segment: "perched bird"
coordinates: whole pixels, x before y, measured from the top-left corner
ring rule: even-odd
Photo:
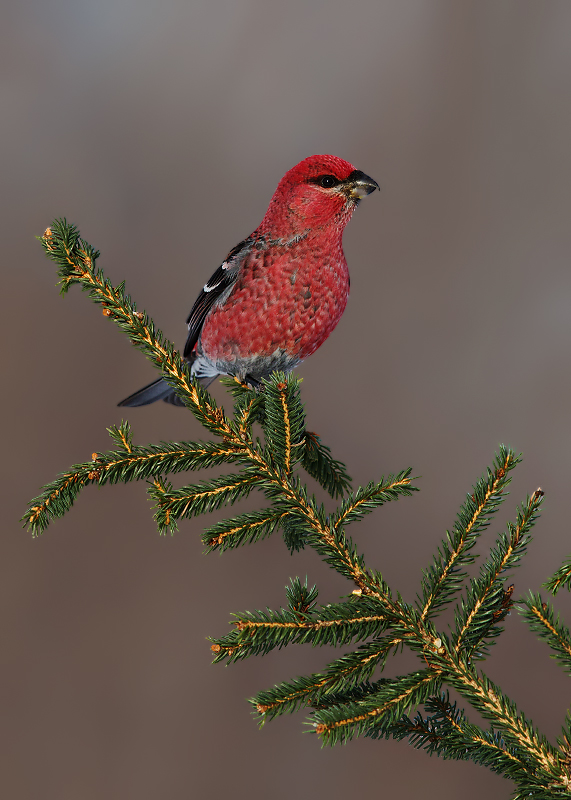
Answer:
[[[275,370],[289,371],[318,349],[334,329],[345,310],[349,292],[349,274],[342,247],[343,231],[359,201],[379,187],[375,181],[346,161],[331,155],[315,155],[305,159],[286,173],[280,181],[260,226],[229,252],[224,262],[204,286],[187,319],[188,333],[184,355],[191,367],[191,373],[206,387],[220,374],[230,375],[255,387]],[[159,379],[123,400],[119,406],[142,406],[161,400],[177,405],[183,404],[163,380]]]

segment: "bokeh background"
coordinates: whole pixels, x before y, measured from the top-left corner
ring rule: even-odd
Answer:
[[[27,501],[61,470],[111,446],[105,428],[123,417],[115,403],[154,377],[151,366],[77,289],[60,299],[53,270],[35,239],[55,216],[67,216],[102,254],[100,264],[115,282],[121,281],[171,339],[183,346],[186,315],[200,287],[233,245],[256,227],[283,172],[311,153],[334,152],[376,178],[383,188],[361,205],[344,236],[353,292],[344,319],[324,347],[300,368],[309,422],[360,484],[412,465],[421,493],[380,510],[350,530],[368,559],[411,602],[440,537],[453,523],[458,506],[503,440],[525,454],[510,496],[485,542],[514,514],[516,502],[541,485],[547,500],[528,558],[516,574],[516,596],[540,585],[571,550],[569,515],[571,284],[571,4],[566,0],[314,0],[27,0],[4,5],[0,30],[2,287],[4,386],[2,394],[2,693],[0,771],[4,797],[67,800],[105,798],[335,797],[374,794],[407,798],[509,797],[512,784],[472,764],[442,762],[404,744],[358,740],[342,748],[321,750],[317,738],[303,734],[303,713],[257,729],[244,698],[283,679],[322,668],[336,653],[299,646],[226,669],[212,665],[207,637],[225,634],[232,610],[281,606],[290,575],[318,583],[324,603],[352,589],[308,551],[290,558],[279,538],[223,556],[203,556],[199,536],[207,520],[185,521],[176,537],[158,537],[142,484],[86,490],[70,513],[35,541],[18,526]],[[514,612],[484,668],[553,740],[558,733],[569,701],[568,681]],[[190,413],[160,404],[124,411],[140,443],[202,436]],[[416,662],[407,656],[389,663],[389,674],[400,674]],[[568,595],[557,598],[557,608],[571,612]]]

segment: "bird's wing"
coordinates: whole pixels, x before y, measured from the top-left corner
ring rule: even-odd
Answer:
[[[223,263],[204,286],[193,306],[187,320],[188,330],[188,335],[183,354],[185,358],[190,356],[198,340],[207,315],[219,299],[232,288],[237,280],[241,264],[252,248],[253,238],[249,237],[241,242],[232,249]]]

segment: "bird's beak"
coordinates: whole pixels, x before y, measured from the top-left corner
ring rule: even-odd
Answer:
[[[380,187],[375,180],[359,170],[354,170],[342,184],[344,193],[350,198],[356,200],[360,200]]]

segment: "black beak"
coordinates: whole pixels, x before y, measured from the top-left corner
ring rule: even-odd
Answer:
[[[356,199],[361,199],[376,190],[380,188],[376,181],[364,173],[360,170],[354,170],[344,182],[347,188],[347,191],[350,196]]]

